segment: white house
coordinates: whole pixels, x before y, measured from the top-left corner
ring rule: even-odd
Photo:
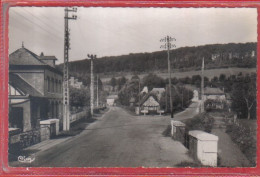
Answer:
[[[115,104],[115,100],[119,97],[116,95],[109,95],[107,98],[107,105],[110,106],[114,106]]]
[[[204,87],[204,91],[203,100],[209,100],[207,99],[216,100],[226,100],[226,97],[224,91],[222,91],[222,90],[218,88],[206,87],[205,89]]]

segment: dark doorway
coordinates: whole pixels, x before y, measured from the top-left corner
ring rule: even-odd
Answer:
[[[21,107],[12,107],[10,113],[9,117],[9,121],[10,127],[15,128],[20,128],[23,132],[23,108]]]

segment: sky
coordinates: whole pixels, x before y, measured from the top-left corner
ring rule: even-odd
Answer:
[[[256,8],[121,8],[85,7],[78,7],[76,13],[70,13],[70,15],[77,15],[77,20],[69,20],[71,50],[69,52],[69,60],[72,61],[86,59],[88,54],[94,54],[98,57],[111,56],[126,55],[130,53],[151,52],[162,50],[160,39],[168,35],[176,39],[175,44],[176,48],[188,46],[194,46],[210,44],[215,44],[257,42],[257,12]],[[23,41],[24,47],[39,55],[42,51],[45,55],[55,55],[58,59],[58,63],[63,63],[64,43],[64,7],[11,7],[9,10],[9,54],[21,47]]]

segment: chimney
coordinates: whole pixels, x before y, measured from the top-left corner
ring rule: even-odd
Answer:
[[[42,51],[40,55],[41,57],[45,55],[44,54]]]

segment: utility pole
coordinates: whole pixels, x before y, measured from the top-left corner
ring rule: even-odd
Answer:
[[[166,108],[165,112],[167,112],[168,108],[168,100],[167,102],[168,98],[167,91],[168,91],[167,86],[166,84],[165,92],[166,90],[165,95],[166,104]]]
[[[171,44],[172,41],[176,41],[176,39],[169,36],[166,36],[166,37],[160,40],[160,42],[164,42],[165,44],[160,47],[161,48],[167,49],[167,54],[168,58],[167,56],[168,64],[168,69],[169,79],[168,77],[169,82],[169,86],[170,100],[171,117],[171,135],[173,136],[174,131],[173,130],[173,119],[174,115],[173,110],[172,93],[171,80],[171,75],[170,58],[170,49],[175,48],[176,46],[175,44]]]
[[[174,116],[173,111],[172,93],[171,84],[172,86],[171,81],[171,72],[170,57],[170,49],[177,47],[174,45],[176,44],[171,44],[172,41],[176,41],[176,39],[169,36],[166,36],[166,37],[160,40],[160,42],[164,42],[165,44],[160,47],[161,48],[167,49],[167,54],[168,58],[167,56],[168,64],[168,69],[169,79],[168,77],[169,84],[169,88],[170,102],[171,116],[172,120]]]
[[[69,34],[70,36],[69,30],[69,26],[68,21],[71,20],[76,20],[77,18],[77,16],[75,15],[71,15],[73,16],[69,17],[69,12],[77,12],[77,8],[70,8],[66,7],[65,10],[65,15],[64,19],[65,21],[64,26],[65,24],[64,39],[64,60],[63,77],[63,81],[64,85],[63,90],[63,129],[64,131],[68,131],[70,128],[70,122],[69,97],[69,67],[68,69],[69,63],[69,56],[70,42]]]
[[[96,103],[97,105],[97,109],[99,106],[99,86],[98,88],[99,82],[99,76],[97,74],[97,99]]]
[[[201,110],[200,110],[202,114],[204,111],[204,58],[203,56],[202,61],[201,76]]]
[[[90,102],[91,110],[91,116],[93,116],[94,104],[94,81],[93,66],[93,60],[96,59],[96,55],[88,55],[88,56],[91,61],[91,83],[90,90],[91,98],[90,100],[91,104]]]
[[[141,92],[140,94],[141,90],[140,91],[141,87],[141,82],[140,84],[141,81],[140,76],[138,80],[139,80],[139,91],[138,95],[139,103],[138,101],[139,105],[138,104],[139,108],[139,115],[140,113],[140,106],[141,96]]]

